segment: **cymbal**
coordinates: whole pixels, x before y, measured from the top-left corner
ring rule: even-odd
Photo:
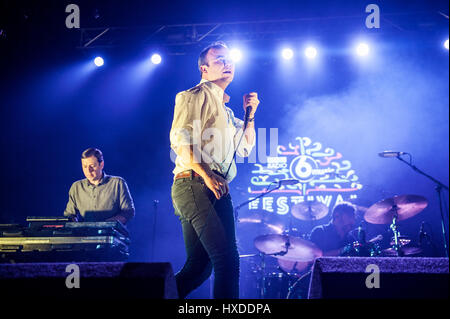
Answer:
[[[240,231],[241,229],[247,233],[254,233],[254,235],[273,233],[281,234],[284,230],[284,223],[282,219],[275,213],[271,213],[266,211],[257,211],[249,214],[246,214],[238,218],[237,227]]]
[[[261,235],[270,234],[281,234],[285,229],[284,222],[280,216],[275,213],[262,210],[257,210],[248,212],[240,214],[236,224],[236,238],[239,252],[242,254],[249,254],[258,253],[258,252],[253,243],[254,238]]]
[[[414,255],[418,254],[422,252],[422,249],[418,247],[413,247],[403,246],[405,247],[400,247],[399,249],[402,253],[405,256]],[[394,248],[390,248],[383,250],[383,252],[386,256],[397,256],[397,253],[395,249]]]
[[[276,234],[270,234],[259,236],[254,240],[255,247],[261,252],[279,259],[304,262],[311,261],[318,257],[322,256],[322,251],[313,243],[298,237]]]
[[[428,203],[427,199],[418,195],[400,195],[385,199],[374,204],[365,212],[364,219],[368,222],[374,224],[391,224],[394,216],[395,208],[397,209],[397,221],[405,220],[414,216],[419,213],[425,208],[427,207]]]
[[[291,210],[294,217],[301,220],[308,221],[316,220],[320,219],[324,217],[328,214],[329,209],[326,205],[320,202],[316,201],[306,201],[304,202],[298,203],[293,206]]]
[[[245,254],[243,255],[239,255],[239,258],[246,258],[259,256],[256,254]]]

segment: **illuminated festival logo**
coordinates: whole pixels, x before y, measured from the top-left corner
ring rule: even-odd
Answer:
[[[265,165],[255,164],[256,169],[252,171],[251,186],[247,189],[251,196],[249,200],[278,186],[278,180],[291,179],[298,179],[300,183],[293,185],[284,185],[267,195],[249,203],[249,210],[257,210],[261,209],[281,215],[288,214],[291,206],[304,201],[316,201],[321,202],[330,207],[341,201],[352,201],[357,198],[357,192],[363,188],[362,184],[358,182],[358,178],[349,160],[344,160],[342,154],[331,148],[323,148],[321,143],[313,143],[309,137],[297,137],[294,144],[289,143],[288,148],[280,144],[277,148],[277,157],[268,157]]]

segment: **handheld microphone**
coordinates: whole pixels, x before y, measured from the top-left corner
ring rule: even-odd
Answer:
[[[244,123],[244,128],[243,128],[245,132],[246,127],[247,128],[249,116],[252,110],[252,107],[251,106],[247,106],[245,110]]]
[[[389,151],[384,151],[380,153],[377,154],[381,157],[385,158],[398,157],[402,155],[407,154],[406,152]]]

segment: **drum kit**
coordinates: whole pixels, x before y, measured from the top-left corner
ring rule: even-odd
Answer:
[[[330,209],[323,203],[316,201],[306,201],[292,205],[288,228],[284,227],[280,216],[265,211],[254,213],[238,220],[238,228],[247,234],[256,234],[253,240],[253,246],[258,250],[256,254],[240,255],[245,259],[258,257],[259,261],[252,269],[254,276],[252,282],[256,284],[257,298],[267,299],[274,298],[305,298],[307,292],[312,265],[315,259],[323,255],[322,250],[315,244],[309,240],[307,235],[298,234],[292,226],[292,218],[298,221],[313,223],[327,216]],[[413,256],[422,253],[421,248],[409,246],[412,241],[409,237],[400,235],[398,223],[416,215],[427,207],[428,203],[426,198],[416,195],[400,195],[382,200],[365,209],[363,219],[368,223],[378,225],[388,225],[393,236],[389,248],[382,250],[378,244],[381,235],[366,241],[365,236],[365,231],[361,226],[356,229],[357,233],[356,240],[344,248],[341,256],[378,257],[394,257]],[[271,260],[275,259],[278,265],[275,270],[267,267],[267,256]]]

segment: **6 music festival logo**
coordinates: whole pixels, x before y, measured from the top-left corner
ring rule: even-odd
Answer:
[[[256,163],[248,190],[251,199],[267,191],[281,180],[296,179],[299,183],[292,185],[284,185],[272,192],[275,196],[267,196],[249,203],[249,210],[255,210],[261,209],[271,212],[275,212],[280,215],[288,214],[290,206],[306,201],[318,201],[330,207],[342,201],[353,201],[357,198],[357,194],[363,187],[350,161],[345,159],[341,153],[329,147],[324,148],[320,142],[313,142],[309,137],[295,137],[295,143],[289,143],[288,146],[279,145],[277,149],[277,156],[267,158],[267,164]]]

